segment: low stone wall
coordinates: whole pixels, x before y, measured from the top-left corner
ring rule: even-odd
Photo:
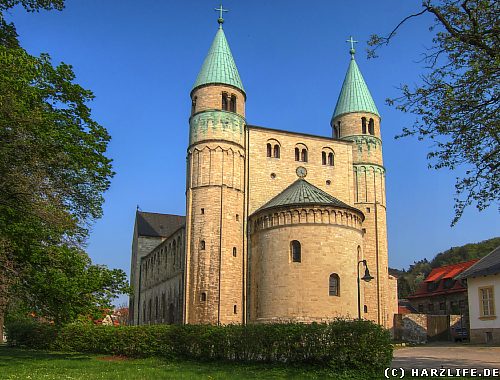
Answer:
[[[394,314],[394,340],[398,341],[421,344],[425,343],[429,340],[437,340],[446,341],[452,339],[451,332],[451,328],[460,324],[461,319],[461,315],[452,315],[446,316],[422,314]],[[446,317],[445,321],[442,317]]]

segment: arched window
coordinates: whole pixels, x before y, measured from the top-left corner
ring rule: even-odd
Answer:
[[[149,299],[148,306],[148,322],[151,322],[152,318],[152,301],[153,300]]]
[[[339,121],[337,126],[338,138],[342,137],[341,136],[341,122]]]
[[[333,127],[333,136],[331,136],[335,139],[338,139],[340,137],[338,128],[335,124]]]
[[[367,305],[364,305],[364,313],[368,313],[368,309]]]
[[[234,305],[233,308],[233,313],[236,314],[237,314],[237,305]]]
[[[295,240],[291,241],[291,254],[292,262],[301,262],[301,245],[299,241]]]
[[[367,133],[366,124],[366,118],[364,117],[361,118],[362,124],[362,133],[365,134]]]
[[[236,112],[236,97],[235,95],[231,95],[230,102],[230,111],[232,112]]]
[[[370,135],[374,135],[374,120],[371,118],[370,118],[368,127],[369,133]]]
[[[340,281],[339,277],[336,273],[332,273],[329,278],[329,295],[332,296],[340,296],[340,291],[339,293],[340,288],[339,285],[340,285]]]
[[[307,162],[308,160],[307,155],[307,151],[304,147],[301,152],[301,161],[303,162]]]
[[[330,166],[334,166],[334,156],[332,152],[331,151],[328,155],[328,165]]]
[[[322,165],[326,165],[326,152],[323,151],[322,154]]]
[[[275,146],[274,144],[273,154],[274,158],[280,158],[280,148],[278,144],[276,144]]]
[[[272,155],[272,147],[270,143],[267,143],[267,157],[271,157]]]
[[[200,242],[200,250],[205,250],[205,242],[206,241],[202,240]]]
[[[161,308],[162,310],[162,317],[164,321],[167,317],[166,297],[165,293],[164,292],[162,295],[162,300],[161,304],[162,304]]]
[[[232,254],[233,252],[233,257],[236,257],[237,255],[237,248],[235,247],[233,247]]]
[[[159,303],[158,296],[155,296],[155,321],[157,321],[159,317]]]
[[[228,94],[225,92],[223,92],[222,95],[222,110],[228,111]]]
[[[196,109],[197,97],[195,96],[192,100],[191,115],[193,115],[196,111]]]
[[[143,312],[142,319],[143,323],[146,323],[146,301],[144,301],[143,304]]]
[[[200,300],[203,302],[205,302],[207,298],[207,296],[206,292],[202,292],[201,295]]]
[[[300,153],[299,148],[296,147],[295,150],[295,161],[300,161]]]

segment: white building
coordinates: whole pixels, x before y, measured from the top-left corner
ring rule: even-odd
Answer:
[[[500,305],[500,246],[494,250],[475,264],[459,275],[456,279],[467,279],[470,325],[470,339],[471,343],[485,343],[500,344],[500,319],[497,313],[497,309]]]

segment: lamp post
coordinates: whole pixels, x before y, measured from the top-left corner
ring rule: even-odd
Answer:
[[[360,321],[361,317],[361,308],[360,287],[360,266],[361,262],[364,265],[365,269],[365,273],[363,277],[361,279],[366,282],[368,282],[375,278],[374,277],[370,275],[366,260],[362,260],[358,262],[357,267],[357,282],[358,310],[358,318]]]

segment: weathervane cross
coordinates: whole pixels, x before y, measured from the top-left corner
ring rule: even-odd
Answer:
[[[223,21],[224,23],[223,12],[228,12],[228,10],[223,8],[222,2],[221,1],[220,8],[216,8],[213,10],[221,12],[220,13],[218,23],[222,26]]]
[[[350,37],[347,41],[346,39],[346,42],[350,42],[351,46],[351,49],[354,50],[354,43],[358,43],[358,41],[355,41],[351,35]]]

